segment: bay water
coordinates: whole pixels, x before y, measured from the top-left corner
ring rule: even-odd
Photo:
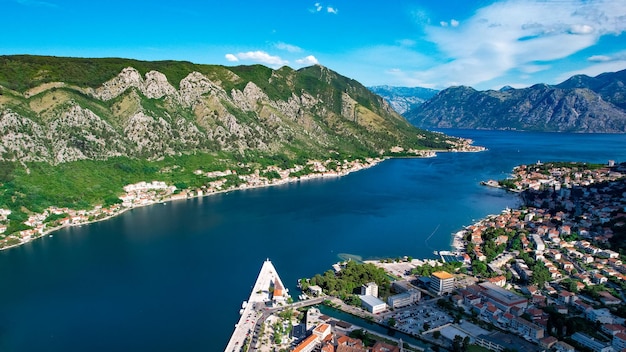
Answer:
[[[450,249],[451,234],[485,216],[519,205],[517,195],[479,185],[480,181],[507,177],[515,165],[545,161],[583,161],[605,163],[609,160],[626,161],[626,135],[534,133],[502,131],[442,130],[446,134],[472,139],[489,150],[478,153],[441,153],[435,158],[390,159],[372,168],[341,177],[312,180],[272,187],[232,192],[134,209],[107,221],[64,229],[28,244],[0,252],[0,351],[223,351],[234,328],[242,301],[247,299],[263,261],[270,258],[283,281],[296,297],[296,279],[324,272],[342,258],[373,259],[408,255],[417,258],[434,258],[433,251]]]

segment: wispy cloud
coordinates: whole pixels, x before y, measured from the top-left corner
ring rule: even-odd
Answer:
[[[605,55],[596,55],[590,56],[587,60],[590,62],[605,62],[618,61],[622,61],[626,60],[626,51],[622,51],[617,53]]]
[[[243,52],[235,54],[230,53],[225,55],[226,59],[231,62],[237,62],[241,60],[245,60],[263,64],[273,67],[277,67],[286,65],[290,62],[284,60],[278,56],[273,56],[263,51],[250,51],[248,52]]]
[[[303,58],[295,60],[296,63],[300,65],[310,66],[311,65],[319,64],[319,61],[312,55],[310,55]]]
[[[339,12],[337,8],[333,6],[328,6],[321,4],[323,3],[315,2],[312,9],[311,7],[309,10],[312,13],[317,13],[325,11],[326,12],[330,14],[338,14]]]
[[[595,45],[601,36],[610,34],[614,35],[626,32],[626,7],[621,1],[605,0],[590,1],[580,0],[547,1],[539,0],[509,0],[494,3],[477,11],[473,17],[463,20],[461,24],[458,20],[442,21],[435,25],[425,25],[426,40],[435,44],[439,53],[448,63],[430,69],[412,73],[411,79],[417,82],[438,82],[444,86],[461,83],[472,85],[492,80],[512,71],[531,72],[547,68],[551,61],[562,59]]]
[[[301,52],[304,50],[303,49],[297,46],[281,42],[279,42],[273,45],[277,48],[277,49],[286,51],[292,53],[296,53]]]

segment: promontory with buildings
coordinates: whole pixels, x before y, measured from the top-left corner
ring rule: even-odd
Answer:
[[[484,182],[488,186],[502,187],[520,193],[524,204],[518,209],[507,209],[468,226],[454,235],[454,251],[442,251],[440,259],[392,258],[361,263],[350,261],[337,263],[330,271],[299,281],[300,301],[268,299],[247,317],[255,322],[245,342],[226,351],[392,351],[415,350],[452,351],[584,351],[610,352],[626,350],[626,308],[624,292],[626,288],[626,267],[623,245],[626,234],[626,166],[609,161],[606,165],[578,163],[538,163],[516,167],[510,179]],[[355,317],[348,322],[338,313],[342,311]]]

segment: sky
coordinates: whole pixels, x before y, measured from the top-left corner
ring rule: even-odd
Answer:
[[[174,1],[146,0],[0,0],[3,32],[0,36],[0,55],[25,54],[82,57],[119,57],[143,60],[183,60],[201,64],[236,65],[262,64],[274,68],[289,66],[296,69],[318,63],[367,86],[385,85],[442,89],[450,86],[465,85],[480,89],[498,89],[506,85],[520,88],[538,83],[557,84],[576,74],[596,75],[626,69],[626,0],[384,0],[331,0],[247,1],[181,0]]]

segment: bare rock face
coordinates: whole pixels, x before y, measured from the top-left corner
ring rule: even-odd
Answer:
[[[270,101],[268,97],[257,85],[250,81],[244,88],[243,92],[233,89],[231,93],[232,99],[236,105],[240,108],[245,111],[256,111],[258,108],[260,103],[269,103]]]
[[[100,87],[96,89],[95,94],[97,98],[106,101],[110,100],[118,96],[131,87],[140,88],[143,84],[143,80],[139,72],[135,69],[131,67],[128,67],[124,69],[114,78],[106,82]]]
[[[151,117],[142,112],[138,112],[129,119],[124,131],[126,137],[140,156],[155,156],[172,155],[176,153],[169,144],[173,136],[171,125],[161,117]]]
[[[144,80],[136,69],[129,67],[123,70],[118,76],[106,82],[100,87],[95,90],[95,96],[102,100],[107,101],[117,97],[128,89],[133,87],[138,89],[147,97],[153,99],[158,99],[168,95],[174,95],[177,93],[175,88],[169,83],[165,75],[156,71],[147,72]]]
[[[46,135],[51,145],[51,149],[55,163],[60,163],[84,159],[103,159],[111,157],[124,155],[127,151],[122,138],[119,134],[113,127],[90,110],[82,108],[78,105],[74,105],[65,111],[57,118],[49,122]]]
[[[33,121],[7,109],[0,114],[0,159],[7,160],[19,160],[29,162],[37,161],[37,162],[50,160],[50,154],[45,144],[46,140],[44,129],[39,125]]]
[[[142,91],[145,96],[152,99],[158,99],[164,96],[169,95],[173,95],[176,93],[176,89],[169,83],[165,75],[159,72],[155,71],[151,71],[146,74],[146,78],[144,83],[142,87]]]
[[[202,95],[209,94],[218,97],[221,99],[228,99],[227,94],[220,86],[213,82],[205,76],[198,72],[193,72],[180,81],[180,89],[179,94],[182,105],[188,107],[198,100]]]

